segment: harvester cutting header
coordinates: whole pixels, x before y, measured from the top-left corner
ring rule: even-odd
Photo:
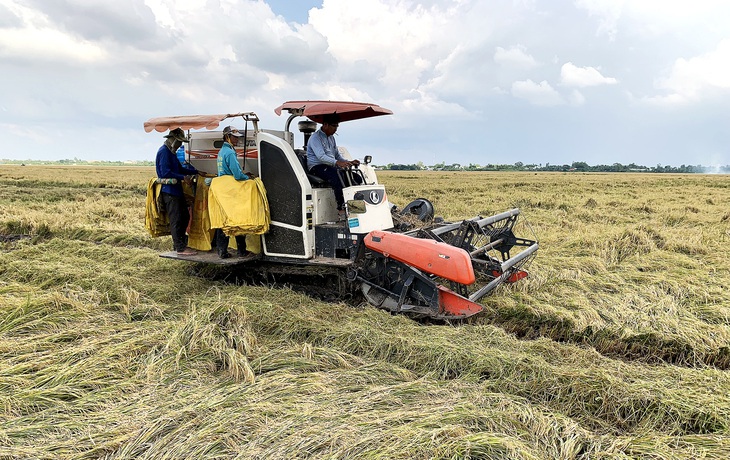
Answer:
[[[369,155],[361,163],[352,159],[346,148],[339,147],[340,156],[350,160],[347,168],[337,168],[344,204],[340,214],[334,187],[313,173],[307,163],[307,144],[320,124],[335,113],[340,123],[393,113],[375,104],[328,101],[289,101],[276,108],[275,114],[289,113],[282,131],[262,129],[254,112],[153,118],[144,123],[144,130],[162,132],[179,128],[188,132],[189,141],[184,158],[203,175],[216,176],[216,156],[223,143],[220,124],[243,123],[237,130],[243,133],[234,148],[242,169],[259,178],[264,187],[268,221],[265,234],[249,236],[249,249],[259,248],[254,259],[218,258],[210,245],[213,229],[204,229],[204,241],[198,244],[196,255],[181,257],[175,252],[161,254],[165,257],[201,263],[227,265],[243,271],[305,275],[324,277],[343,294],[359,290],[371,305],[394,312],[441,319],[467,318],[484,310],[478,301],[503,283],[515,282],[528,276],[524,268],[539,250],[537,241],[516,236],[514,232],[520,216],[519,208],[488,217],[479,216],[457,222],[446,222],[434,217],[433,206],[427,199],[416,200],[400,210],[390,202],[384,186],[379,183]],[[207,186],[199,178],[192,208],[193,221],[206,222],[200,215],[209,211],[200,203],[207,198],[200,191]],[[290,128],[294,120],[300,117],[297,127],[304,138],[300,148],[295,147],[295,137]]]

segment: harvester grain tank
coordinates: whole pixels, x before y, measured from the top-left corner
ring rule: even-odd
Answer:
[[[379,183],[369,155],[358,168],[339,171],[344,187],[346,220],[339,220],[333,189],[323,180],[308,173],[305,144],[325,115],[337,113],[342,122],[391,114],[390,110],[368,103],[328,101],[289,101],[274,109],[277,116],[288,112],[283,131],[262,129],[254,112],[153,118],[144,123],[145,130],[162,132],[177,128],[189,131],[190,140],[185,158],[201,172],[216,174],[215,160],[222,141],[221,121],[232,125],[240,118],[246,134],[235,148],[242,168],[259,176],[265,187],[270,213],[270,230],[261,237],[261,254],[256,260],[219,259],[215,251],[201,252],[194,256],[180,257],[174,252],[160,254],[164,257],[206,264],[239,265],[242,270],[288,274],[333,275],[341,290],[359,290],[371,305],[394,312],[440,319],[466,318],[484,310],[478,301],[502,284],[515,282],[527,276],[524,268],[539,250],[537,240],[518,237],[514,233],[521,213],[517,208],[496,215],[449,222],[433,218],[433,206],[428,199],[418,199],[399,211],[389,200],[384,186]],[[305,118],[296,125],[303,136],[303,146],[297,149],[291,127],[294,119]],[[346,148],[338,147],[345,158],[352,158]]]

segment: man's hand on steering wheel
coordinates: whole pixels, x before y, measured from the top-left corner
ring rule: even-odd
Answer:
[[[343,169],[353,167],[358,167],[360,163],[359,160],[355,159],[356,160],[348,161],[336,161],[336,167],[343,168]]]

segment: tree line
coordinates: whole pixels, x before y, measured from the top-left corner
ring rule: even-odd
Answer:
[[[145,160],[130,160],[108,161],[93,161],[76,158],[71,159],[51,160],[38,160],[28,159],[24,160],[4,159],[0,159],[0,164],[17,165],[68,165],[101,166],[154,166],[156,162]]]
[[[626,165],[620,163],[592,165],[585,162],[574,162],[569,165],[565,164],[560,165],[547,163],[543,164],[526,164],[519,162],[512,164],[489,164],[485,165],[473,164],[463,165],[458,163],[446,164],[442,162],[429,166],[424,165],[422,161],[415,164],[389,164],[375,167],[386,170],[421,170],[444,171],[541,171],[564,172],[639,172],[662,173],[730,173],[730,165],[720,166],[686,165],[676,166],[666,165],[646,166],[633,163]]]
[[[662,173],[730,173],[730,165],[718,166],[688,165],[675,166],[667,165],[645,166],[632,163],[625,165],[616,162],[610,165],[590,165],[585,162],[576,162],[560,165],[547,163],[543,164],[526,164],[519,162],[512,164],[490,164],[484,165],[474,164],[462,165],[458,163],[447,164],[443,162],[428,166],[421,162],[414,164],[399,164],[375,165],[376,169],[389,170],[407,170],[416,171],[420,170],[443,171],[538,171],[561,172],[639,172]],[[76,158],[72,159],[52,160],[20,160],[0,159],[0,164],[47,165],[55,164],[62,165],[130,166],[154,166],[154,161],[89,161]]]

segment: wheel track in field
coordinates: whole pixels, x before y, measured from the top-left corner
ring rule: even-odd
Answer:
[[[730,370],[730,347],[721,347],[715,350],[699,350],[687,342],[674,338],[665,338],[654,332],[628,335],[624,332],[608,328],[595,328],[590,326],[579,330],[572,320],[564,318],[538,316],[521,310],[518,315],[510,316],[497,313],[490,317],[489,322],[524,340],[531,340],[543,337],[559,342],[570,343],[591,347],[604,356],[629,362],[639,362],[649,364],[668,364],[686,367],[711,366],[721,370]]]

